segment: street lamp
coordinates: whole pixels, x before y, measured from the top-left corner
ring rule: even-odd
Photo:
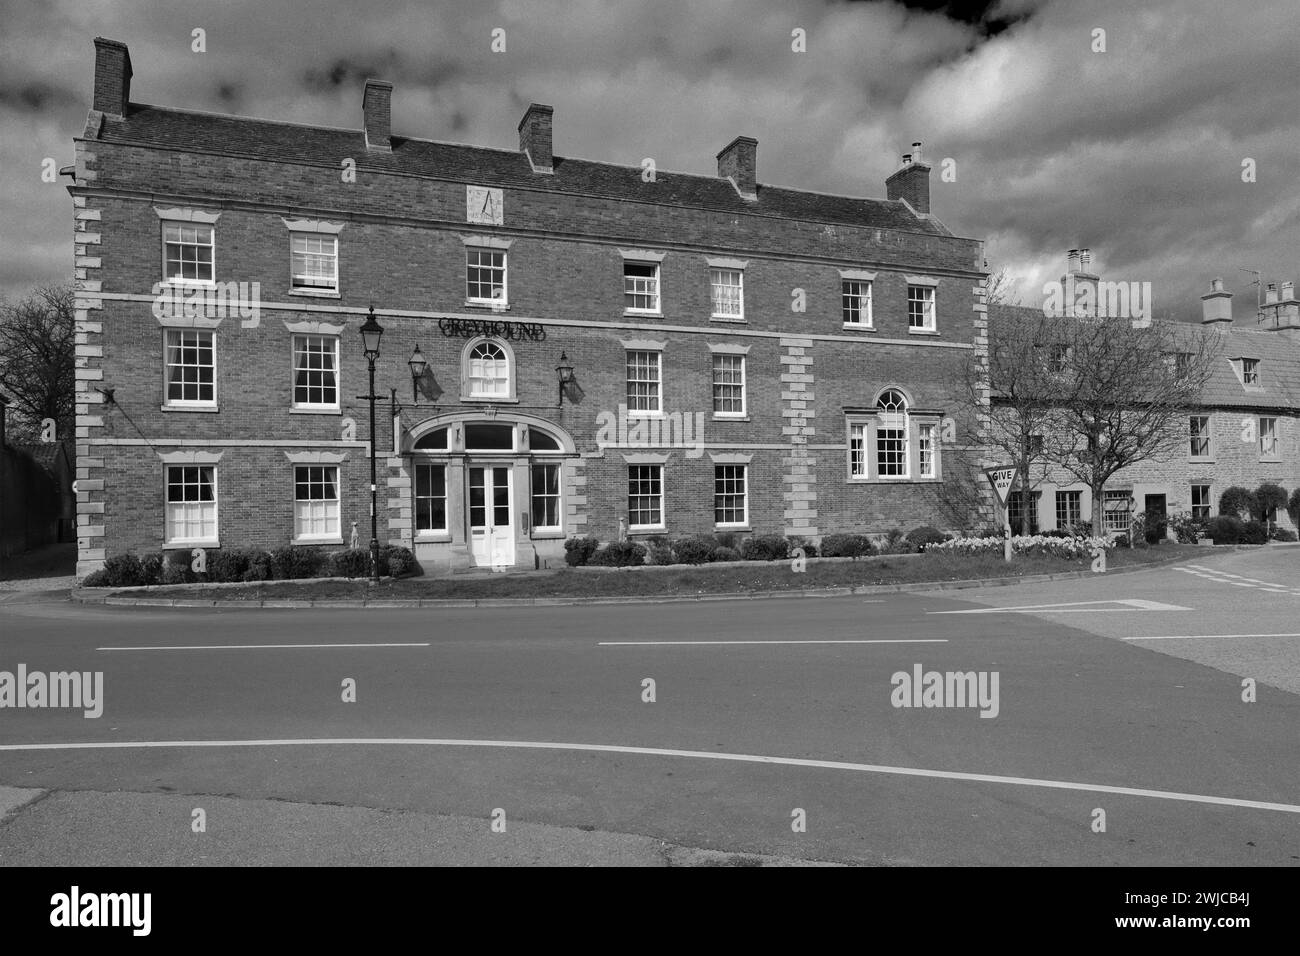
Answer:
[[[375,364],[380,352],[380,343],[384,330],[377,321],[371,305],[367,320],[360,329],[369,370],[369,393],[366,397],[369,402],[370,424],[370,484],[371,506],[370,581],[372,585],[379,584],[379,547],[377,535],[377,466],[376,461],[377,447],[376,443],[375,390]]]
[[[411,373],[413,392],[413,401],[418,404],[418,393],[419,383],[427,369],[427,363],[418,345],[417,345],[408,363]]]
[[[564,391],[565,387],[573,382],[573,366],[568,363],[567,355],[563,350],[562,352],[559,365],[556,369],[558,381],[559,395],[559,406],[563,404]]]

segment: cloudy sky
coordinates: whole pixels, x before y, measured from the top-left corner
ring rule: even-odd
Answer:
[[[1243,268],[1261,272],[1266,282],[1300,278],[1300,77],[1295,72],[1297,24],[1294,0],[996,0],[990,3],[945,3],[938,0],[480,0],[476,2],[359,0],[0,0],[0,294],[13,300],[35,284],[71,276],[73,214],[64,183],[41,182],[44,158],[68,165],[90,101],[95,35],[123,40],[132,50],[132,101],[359,129],[362,79],[371,74],[393,80],[395,134],[516,149],[516,123],[530,100],[555,105],[556,154],[636,165],[649,155],[661,169],[714,175],[716,152],[739,133],[759,139],[758,181],[857,196],[884,196],[884,179],[918,138],[932,163],[932,210],[958,235],[985,238],[990,268],[1009,267],[1026,304],[1041,303],[1042,282],[1060,277],[1067,248],[1088,246],[1103,277],[1153,282],[1156,316],[1199,317],[1199,296],[1219,274],[1235,294],[1238,317],[1249,319],[1257,290]],[[493,29],[505,29],[506,52],[491,51]],[[206,31],[206,53],[191,51],[194,29]],[[791,50],[794,29],[806,31],[806,53]],[[941,162],[952,159],[955,182],[940,181]],[[1254,160],[1257,182],[1242,182],[1246,159]]]

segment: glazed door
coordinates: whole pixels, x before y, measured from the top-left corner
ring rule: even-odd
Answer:
[[[498,568],[513,566],[515,562],[514,530],[512,524],[512,468],[504,465],[496,466],[470,466],[469,471],[468,493],[469,497],[469,531],[471,555],[476,566]]]

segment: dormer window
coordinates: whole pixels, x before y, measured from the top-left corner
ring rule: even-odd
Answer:
[[[1259,361],[1255,359],[1244,358],[1240,360],[1241,362],[1241,377],[1243,385],[1250,387],[1259,387]]]

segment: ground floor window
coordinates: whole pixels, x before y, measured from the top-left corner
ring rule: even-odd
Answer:
[[[1018,534],[1035,534],[1039,531],[1037,505],[1040,492],[1032,492],[1027,496],[1028,508],[1025,507],[1026,497],[1018,490],[1014,490],[1009,493],[1007,505],[1009,522],[1013,533]]]
[[[416,465],[415,512],[416,532],[447,532],[446,488],[446,466],[442,464],[422,464]]]
[[[747,465],[717,465],[715,467],[714,496],[715,524],[744,526],[748,523],[747,508]]]
[[[663,465],[630,465],[628,475],[628,500],[629,528],[655,528],[664,526],[663,495]]]
[[[295,540],[322,539],[336,539],[341,537],[340,507],[337,466],[312,466],[295,466],[295,519],[294,534]]]
[[[1055,503],[1057,529],[1078,526],[1082,522],[1081,511],[1081,491],[1057,491]]]
[[[534,530],[559,530],[561,525],[560,516],[561,497],[560,488],[560,464],[536,464],[531,467],[531,500],[532,525]]]
[[[1129,529],[1130,519],[1130,492],[1124,490],[1104,491],[1103,508],[1103,532],[1125,532]]]
[[[167,470],[166,543],[215,542],[218,536],[216,480],[216,469],[212,466],[169,466]]]
[[[1210,484],[1192,484],[1191,489],[1191,513],[1193,518],[1202,519],[1208,519],[1211,515]]]

